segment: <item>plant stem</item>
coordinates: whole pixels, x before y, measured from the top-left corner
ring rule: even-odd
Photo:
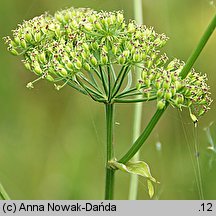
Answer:
[[[106,122],[107,128],[106,126],[107,136],[107,150],[106,169],[106,176],[105,195],[105,199],[108,200],[112,200],[113,198],[114,180],[114,169],[113,169],[109,166],[108,162],[113,159],[114,155],[113,146],[113,111],[114,105],[112,104],[105,104],[106,108]]]
[[[127,163],[137,152],[141,147],[148,137],[157,123],[160,118],[166,109],[166,106],[165,108],[161,110],[157,110],[156,112],[145,129],[142,133],[137,139],[130,149],[129,150],[118,162],[123,163]]]
[[[5,200],[10,200],[10,198],[4,188],[0,182],[0,199]]]
[[[142,103],[136,103],[134,106],[134,111],[133,130],[133,143],[139,137],[141,130],[142,109]],[[134,175],[132,174],[131,176],[129,192],[129,200],[135,200],[137,199],[138,187],[138,175]],[[143,23],[142,8],[142,0],[134,0],[134,11],[135,19],[139,25]],[[141,69],[137,67],[136,66],[135,73],[135,79],[136,83],[137,81],[140,77],[141,73]],[[138,161],[139,159],[139,151],[137,151],[137,153],[133,156],[132,160],[134,161]],[[137,96],[137,99],[140,99],[140,96]]]
[[[187,76],[188,73],[191,69],[197,59],[207,42],[214,30],[216,26],[216,15],[214,15],[214,16],[207,28],[203,35],[198,44],[188,59],[185,66],[184,67],[181,72],[180,75],[183,79]]]
[[[119,161],[121,163],[125,163],[129,161],[136,153],[141,147],[150,134],[153,129],[166,109],[168,105],[166,105],[166,107],[162,110],[157,110],[156,112],[145,129],[139,137],[135,142],[134,144],[128,151]],[[214,30],[216,25],[216,17],[215,14],[211,22],[201,39],[194,51],[189,58],[184,67],[182,70],[181,74],[182,78],[185,78],[189,72],[191,68],[200,54]]]

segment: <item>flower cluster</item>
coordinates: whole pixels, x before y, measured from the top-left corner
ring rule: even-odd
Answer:
[[[162,109],[167,101],[177,108],[188,107],[199,115],[201,115],[207,111],[211,102],[209,95],[209,88],[206,83],[206,76],[201,75],[193,71],[183,80],[179,76],[183,63],[176,59],[168,63],[168,57],[164,54],[160,56],[160,48],[164,46],[168,38],[163,34],[158,34],[154,30],[143,25],[138,25],[132,20],[125,22],[122,11],[112,12],[99,12],[89,9],[78,9],[70,8],[68,9],[56,12],[53,16],[47,13],[28,21],[24,21],[17,29],[13,31],[13,38],[6,37],[5,40],[8,45],[8,50],[15,55],[24,55],[23,63],[27,69],[33,72],[40,77],[34,81],[29,83],[26,87],[33,88],[33,83],[41,79],[46,79],[51,82],[55,83],[61,81],[63,85],[55,85],[58,90],[66,84],[70,85],[81,92],[89,95],[96,100],[111,102],[114,97],[119,97],[118,92],[122,90],[122,84],[125,78],[133,66],[142,67],[143,71],[138,84],[138,88],[134,95],[141,93],[144,97],[157,99],[157,108]],[[113,66],[122,68],[119,73],[116,73]]]

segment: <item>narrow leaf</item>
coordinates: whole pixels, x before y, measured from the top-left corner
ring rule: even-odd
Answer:
[[[154,194],[154,187],[151,181],[149,180],[147,180],[148,191],[150,198],[152,198]]]

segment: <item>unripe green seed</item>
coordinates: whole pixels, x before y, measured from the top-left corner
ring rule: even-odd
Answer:
[[[101,24],[97,21],[96,20],[95,26],[98,30],[102,30],[102,28]]]
[[[55,81],[54,80],[54,78],[50,75],[48,74],[46,77],[47,80],[51,82]]]
[[[34,34],[34,38],[35,42],[39,42],[41,39],[41,32],[39,30],[35,32],[37,33]]]
[[[98,63],[96,58],[92,55],[90,57],[90,61],[93,66],[96,66]]]
[[[43,52],[39,54],[38,57],[39,61],[43,63],[46,63],[47,62],[46,57],[46,56],[45,52]]]
[[[15,49],[11,47],[9,47],[8,50],[9,51],[14,55],[16,56],[19,55],[19,54],[16,49]]]
[[[196,116],[190,112],[190,116],[195,125],[195,127],[196,127],[198,120]]]
[[[29,33],[29,31],[27,31],[24,36],[26,41],[31,42],[32,40],[32,35],[33,34]]]
[[[31,66],[29,62],[24,62],[24,65],[27,70],[31,70]]]
[[[58,70],[59,74],[63,77],[67,77],[68,73],[67,72],[64,68],[59,68]]]
[[[158,89],[157,93],[157,97],[160,98],[162,98],[164,94],[163,90],[162,89]]]
[[[76,58],[74,65],[76,69],[80,70],[82,68],[82,64],[81,61],[80,61],[77,59]]]
[[[122,23],[124,19],[124,17],[122,13],[117,13],[117,22]]]
[[[165,101],[163,100],[159,100],[157,103],[157,109],[162,110],[165,106]]]
[[[20,45],[20,39],[17,35],[17,37],[14,37],[14,40],[17,45]]]
[[[167,90],[164,95],[164,97],[166,100],[170,100],[172,96],[172,94],[170,90]]]
[[[43,72],[39,64],[36,64],[34,67],[34,72],[38,75],[42,75]]]
[[[114,55],[116,55],[118,50],[117,45],[115,46],[116,45],[112,46],[112,51]]]
[[[93,27],[92,26],[90,23],[88,23],[84,24],[84,26],[85,30],[90,31],[91,31]]]
[[[102,64],[106,65],[108,62],[108,58],[106,54],[101,54],[101,59],[100,59]]]
[[[126,62],[126,57],[125,59],[124,55],[121,54],[117,59],[117,62],[122,65]]]
[[[85,62],[83,65],[83,67],[86,71],[90,71],[90,69],[91,69],[89,64]]]

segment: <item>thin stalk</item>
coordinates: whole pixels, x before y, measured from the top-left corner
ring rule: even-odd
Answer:
[[[112,90],[112,95],[113,95],[116,89],[118,83],[120,79],[123,72],[124,72],[125,66],[122,66],[122,67],[118,74],[115,82]]]
[[[104,75],[104,73],[102,69],[101,65],[99,65],[100,74],[103,87],[104,87],[105,94],[108,95],[108,89],[107,84],[105,80],[103,73]]]
[[[127,99],[114,99],[114,102],[117,103],[137,103],[142,102],[149,101],[157,99],[157,97],[155,96],[147,98],[141,98]]]
[[[119,162],[124,163],[128,162],[136,153],[141,147],[144,143],[157,123],[164,112],[166,110],[167,106],[162,110],[157,110],[156,112],[145,129],[139,137],[135,142],[134,144],[128,151],[119,161]],[[215,29],[216,23],[216,16],[214,16],[210,24],[200,40],[195,50],[197,52],[192,52],[191,56],[189,57],[190,61],[188,60],[185,65],[182,71],[184,72],[182,73],[181,74],[182,78],[185,78],[190,71],[191,68],[200,54],[202,50],[206,44],[208,40],[212,34],[214,29]]]
[[[75,84],[73,84],[73,83],[69,81],[68,83],[67,81],[67,85],[68,85],[73,88],[85,95],[89,94],[84,90],[80,88]]]
[[[142,103],[136,103],[134,106],[134,111],[133,130],[133,134],[132,141],[135,142],[135,140],[139,137],[141,130],[142,111]],[[137,199],[138,187],[138,175],[134,175],[132,174],[131,176],[129,192],[129,200],[135,200]],[[142,24],[143,20],[142,9],[142,0],[134,0],[134,10],[135,20],[136,20],[138,24]],[[141,69],[137,67],[135,69],[135,81],[137,81],[140,77],[141,73]],[[132,159],[134,161],[138,161],[139,159],[139,151],[137,151],[137,152]],[[141,98],[139,97],[141,96],[137,96],[137,99]]]
[[[87,79],[84,75],[80,75],[81,78],[92,87],[99,93],[102,95],[102,93],[98,87],[98,86],[93,83]]]
[[[189,71],[190,71],[195,62],[203,49],[207,42],[210,37],[214,31],[214,30],[216,26],[216,15],[214,15],[214,16],[207,28],[203,35],[198,44],[188,59],[185,66],[184,67],[181,72],[180,75],[183,79],[187,76],[188,72]]]
[[[125,95],[132,92],[137,91],[138,91],[137,88],[138,87],[134,87],[130,89],[119,94],[117,94],[115,98],[124,97],[126,97],[123,95]],[[147,86],[143,85],[140,87],[140,90],[145,87]]]
[[[10,198],[4,188],[0,182],[0,199],[5,200],[10,200]]]
[[[114,98],[120,89],[125,78],[127,74],[130,70],[130,66],[126,66],[121,78],[119,82],[120,83],[117,83],[116,88],[116,89],[112,95],[112,98]],[[117,82],[117,80],[115,81]]]
[[[110,61],[108,66],[107,64],[107,70],[108,84],[108,101],[110,101],[111,95],[111,74],[110,65]]]
[[[106,173],[105,192],[105,200],[111,200],[113,199],[114,181],[114,169],[111,168],[108,163],[109,163],[109,161],[113,159],[114,155],[113,144],[113,111],[114,105],[112,104],[105,104],[106,108],[106,119],[107,143],[107,149],[106,168]]]
[[[81,82],[77,76],[76,79],[77,77],[77,82],[84,88],[87,93],[93,100],[98,101],[101,99],[105,99],[102,97],[104,96],[90,88]]]

